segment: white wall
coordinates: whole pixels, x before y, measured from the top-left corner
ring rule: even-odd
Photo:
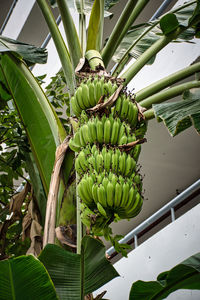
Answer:
[[[138,280],[150,281],[151,280],[156,280],[158,274],[162,272],[170,269],[190,256],[200,251],[200,224],[199,220],[200,212],[200,204],[195,207],[186,213],[174,222],[170,224],[143,243],[135,249],[129,253],[128,258],[123,258],[114,265],[116,269],[121,276],[113,280],[109,283],[105,285],[97,292],[107,290],[105,297],[111,300],[124,300],[128,299],[130,290],[132,283]],[[200,300],[200,291],[195,291],[181,290],[169,295],[167,299],[173,300],[177,299],[186,300]]]

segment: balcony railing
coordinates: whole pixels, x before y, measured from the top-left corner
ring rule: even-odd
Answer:
[[[138,245],[138,237],[140,237],[149,231],[162,221],[168,217],[170,214],[171,216],[171,222],[175,221],[175,210],[179,209],[181,207],[185,204],[193,199],[198,195],[200,194],[200,179],[193,184],[181,193],[178,195],[168,203],[147,219],[127,234],[124,238],[119,241],[119,243],[125,243],[132,244],[134,241],[134,246],[137,247]],[[113,246],[106,251],[107,255],[111,258],[115,256],[117,253],[114,248]]]

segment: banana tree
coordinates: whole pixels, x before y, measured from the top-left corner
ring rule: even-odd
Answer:
[[[70,112],[68,132],[63,126],[53,106],[43,91],[38,81],[28,68],[28,64],[44,62],[44,51],[4,38],[0,40],[2,46],[0,62],[2,93],[8,93],[15,106],[28,139],[31,152],[24,158],[34,193],[33,202],[36,202],[42,220],[35,218],[35,222],[44,228],[43,247],[47,244],[55,242],[77,248],[77,254],[81,253],[81,240],[86,227],[87,234],[94,236],[103,236],[113,244],[117,250],[125,254],[126,245],[118,244],[119,236],[113,237],[110,224],[125,219],[133,218],[141,211],[143,201],[141,176],[138,171],[137,165],[142,143],[146,142],[145,135],[147,129],[148,121],[156,116],[165,122],[170,132],[175,135],[193,124],[199,132],[199,91],[200,83],[198,79],[179,85],[181,80],[199,72],[200,63],[196,63],[168,76],[133,94],[127,90],[127,86],[139,71],[148,63],[153,63],[156,55],[171,42],[176,41],[181,42],[190,40],[199,35],[200,1],[190,1],[149,23],[134,26],[135,21],[149,1],[140,0],[136,1],[129,0],[111,34],[104,46],[103,35],[104,17],[109,15],[108,11],[113,1],[61,1],[51,1],[51,5],[58,6],[66,34],[67,44],[65,43],[53,16],[50,5],[47,0],[36,0],[43,14],[60,58],[68,95],[67,105]],[[68,242],[63,227],[68,225],[71,236],[75,235],[71,225],[76,223],[77,233],[77,245]],[[78,34],[70,10],[71,6],[75,7],[79,15],[79,32]],[[184,93],[184,101],[169,103],[161,103]],[[111,75],[106,68],[113,59],[116,63]],[[137,59],[127,68],[126,66],[132,56]],[[86,14],[90,15],[88,28],[86,24]],[[33,219],[33,208],[30,213]]]

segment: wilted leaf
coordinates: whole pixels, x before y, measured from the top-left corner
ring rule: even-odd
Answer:
[[[12,212],[19,215],[21,214],[21,207],[26,198],[27,195],[30,191],[31,187],[29,183],[27,182],[25,186],[22,191],[16,194],[11,198],[10,205],[10,212]]]
[[[179,289],[185,289],[200,290],[200,253],[198,253],[185,260],[181,263],[177,265],[169,271],[163,272],[157,277],[157,281],[148,281],[150,282],[138,281],[133,284],[129,296],[129,300],[149,300],[154,299],[159,300],[167,298],[168,295],[175,291]]]
[[[169,131],[172,136],[174,136],[193,125],[199,134],[200,132],[200,89],[196,89],[192,92],[186,91],[183,96],[184,100],[171,103],[167,103],[157,104],[153,105],[154,112],[157,118],[161,119],[165,124]]]

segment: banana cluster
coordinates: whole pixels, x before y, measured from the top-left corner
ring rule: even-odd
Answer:
[[[81,117],[82,115],[81,121],[80,119],[81,125],[78,130],[70,141],[70,147],[73,151],[78,152],[84,147],[97,143],[101,145],[105,144],[106,145],[123,145],[135,141],[136,137],[134,133],[132,134],[130,126],[117,117],[115,118],[112,113],[107,117],[105,113],[100,119],[98,116],[90,118],[89,120],[85,120],[85,116],[82,112]]]
[[[94,169],[98,173],[104,172],[104,169],[107,173],[111,172],[115,174],[119,174],[123,176],[130,176],[134,171],[136,167],[136,160],[129,154],[116,148],[109,148],[105,145],[101,150],[95,145],[91,146],[93,147],[88,146],[82,149],[78,155],[75,162],[75,168],[78,174],[81,176],[87,172],[92,172]],[[138,151],[137,154],[138,156]]]
[[[89,209],[94,210],[97,208],[100,214],[106,218],[112,218],[113,216],[117,216],[121,219],[128,219],[133,217],[138,214],[141,209],[143,201],[141,195],[141,187],[142,189],[141,179],[139,174],[133,173],[129,178],[125,178],[121,175],[117,176],[111,172],[106,172],[106,171],[99,173],[95,171],[89,174],[85,174],[82,179],[78,186],[78,192],[83,202]]]
[[[99,233],[112,222],[122,219],[129,219],[137,215],[141,210],[143,201],[142,192],[142,181],[141,177],[137,171],[137,162],[142,146],[135,141],[143,137],[146,131],[146,124],[143,120],[139,122],[139,112],[137,103],[132,100],[133,97],[124,92],[120,92],[113,106],[106,107],[103,111],[97,111],[92,115],[87,113],[87,109],[93,107],[101,100],[106,101],[118,89],[118,84],[108,79],[95,77],[89,78],[86,82],[81,83],[71,101],[73,111],[79,119],[79,128],[70,140],[69,145],[72,150],[78,153],[75,162],[75,168],[80,178],[78,186],[78,193],[82,202],[82,222],[89,227],[94,234]],[[128,145],[135,145],[129,149]]]
[[[92,77],[90,78],[85,82],[80,84],[80,85],[77,89],[75,94],[71,99],[71,103],[74,114],[78,117],[81,113],[82,111],[95,106],[98,102],[100,100],[101,96],[105,96],[105,101],[111,95],[115,92],[118,87],[116,83],[108,79],[108,80],[102,76],[100,80],[97,75],[96,77]]]

